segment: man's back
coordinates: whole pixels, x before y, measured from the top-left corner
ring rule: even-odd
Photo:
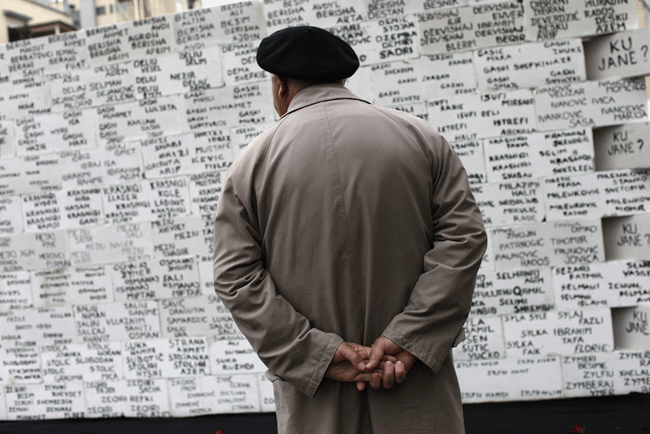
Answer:
[[[235,317],[252,318],[238,323],[274,375],[278,404],[287,408],[278,414],[279,426],[287,432],[361,432],[359,426],[371,423],[388,428],[385,418],[393,414],[405,432],[436,432],[427,421],[434,418],[442,432],[462,431],[459,392],[449,353],[470,307],[475,270],[482,255],[483,228],[460,162],[447,143],[425,122],[396,111],[377,108],[359,100],[342,86],[327,84],[307,87],[298,93],[280,122],[253,141],[231,169],[223,191],[225,199],[217,214],[215,252],[229,242],[228,234],[252,233],[250,239],[238,246],[246,253],[251,243],[260,245],[259,255],[246,262],[215,258],[215,284]],[[392,390],[357,392],[354,385],[322,380],[323,354],[341,339],[370,346],[382,333],[421,358],[405,383]],[[264,289],[251,290],[246,282],[245,294],[237,294],[230,278],[234,265],[247,267],[249,281],[258,280]],[[219,219],[229,220],[228,213],[246,214],[249,226],[226,232],[220,241]],[[407,408],[416,412],[418,421],[399,420],[408,416]],[[337,419],[344,416],[350,418],[351,427]],[[477,245],[476,252],[468,258],[467,251]],[[248,268],[253,259],[261,268]],[[423,273],[437,268],[438,276]],[[272,327],[276,321],[284,321],[283,327]]]
[[[280,293],[317,328],[339,334],[344,340],[371,345],[395,315],[402,311],[422,270],[422,258],[431,246],[433,230],[431,199],[433,192],[431,169],[420,144],[393,118],[363,101],[348,98],[325,101],[307,106],[287,114],[266,144],[264,162],[256,177],[258,220],[264,224],[263,244],[267,269],[273,278]],[[313,86],[298,93],[296,106],[331,96],[332,90],[326,86]],[[342,87],[333,93],[339,97],[350,94]]]

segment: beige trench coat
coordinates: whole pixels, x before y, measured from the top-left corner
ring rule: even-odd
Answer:
[[[486,236],[480,213],[471,193],[463,166],[450,146],[427,122],[404,113],[367,104],[341,85],[325,84],[305,88],[294,97],[287,112],[275,125],[253,140],[236,160],[225,179],[215,218],[214,269],[215,289],[270,372],[274,382],[279,432],[288,434],[383,433],[455,433],[464,431],[459,389],[450,353],[452,346],[464,339],[463,325],[469,312],[476,274],[486,247]],[[419,358],[405,382],[388,390],[358,392],[354,383],[337,383],[323,376],[341,341],[370,345],[382,334]]]

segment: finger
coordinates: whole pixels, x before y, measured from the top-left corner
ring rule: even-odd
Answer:
[[[395,364],[395,381],[399,384],[401,384],[406,378],[407,372],[403,362],[399,361]]]
[[[364,391],[367,383],[362,381],[360,381],[356,383],[357,389],[360,392]]]
[[[380,341],[375,341],[371,349],[369,360],[366,364],[365,369],[370,370],[374,369],[377,367],[384,356],[384,352],[383,347]]]
[[[399,360],[396,357],[391,355],[385,354],[382,360],[382,361],[386,362],[387,361],[392,361],[390,362],[395,363]]]
[[[378,373],[373,373],[370,378],[369,383],[370,387],[375,390],[379,390],[381,387],[382,375]]]
[[[354,343],[351,342],[347,344],[350,345],[362,358],[366,359],[368,358],[370,354],[371,348],[369,347]]]
[[[339,346],[338,350],[342,356],[350,362],[353,366],[357,367],[361,370],[364,370],[366,364],[362,364],[364,359],[356,350],[353,346],[349,344],[344,342]]]
[[[373,376],[378,374],[380,378],[383,377],[383,372],[385,371],[378,369],[373,370],[375,371],[369,372],[360,372],[353,374],[350,375],[350,381],[359,381],[370,382]]]
[[[390,362],[386,362],[385,364],[385,368],[382,381],[384,388],[389,389],[394,386],[395,378],[395,373],[394,364]]]

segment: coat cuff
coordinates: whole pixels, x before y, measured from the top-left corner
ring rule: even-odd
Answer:
[[[438,371],[445,359],[439,360],[437,359],[434,354],[427,349],[419,346],[404,336],[390,327],[385,329],[382,335],[392,341],[403,349],[407,351],[417,358],[430,368],[434,373]],[[448,352],[443,356],[447,358]]]
[[[316,394],[318,388],[322,381],[326,371],[328,368],[340,344],[344,342],[342,338],[335,334],[328,333],[330,339],[323,352],[320,359],[315,366],[313,372],[306,389],[302,392],[311,398]]]

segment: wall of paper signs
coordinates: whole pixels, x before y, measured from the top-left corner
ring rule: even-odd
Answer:
[[[631,0],[544,0],[500,1],[426,0],[270,0],[197,10],[0,46],[0,419],[178,416],[239,412],[273,412],[272,384],[263,376],[265,369],[212,291],[211,270],[212,217],[225,171],[248,141],[275,121],[268,75],[255,65],[255,49],[266,34],[290,25],[310,24],[324,27],[353,44],[363,65],[348,87],[373,103],[406,111],[427,120],[451,142],[465,164],[490,235],[490,245],[478,278],[466,339],[454,352],[465,403],[650,392],[650,127],[644,76],[650,74],[650,28],[640,28],[636,4]]]

